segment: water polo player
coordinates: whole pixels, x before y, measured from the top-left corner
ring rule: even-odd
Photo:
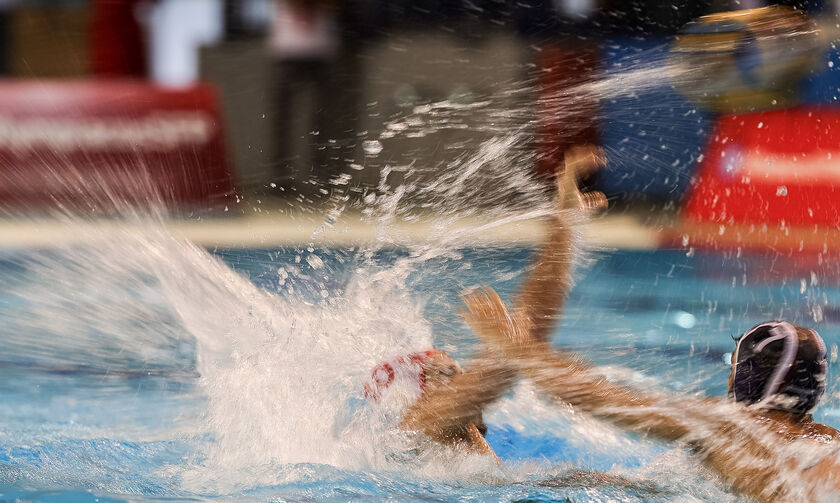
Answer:
[[[732,367],[729,383],[731,401],[675,395],[613,383],[578,356],[554,349],[545,341],[531,337],[533,323],[510,312],[496,293],[489,288],[465,297],[468,308],[467,321],[485,342],[502,353],[518,373],[530,379],[545,395],[627,429],[685,445],[737,491],[765,502],[835,500],[840,488],[840,466],[836,457],[840,448],[840,433],[830,427],[814,422],[811,413],[824,393],[827,367],[825,343],[814,330],[781,321],[763,323],[746,332],[738,341],[732,357]]]
[[[483,409],[508,390],[516,378],[516,370],[495,353],[480,354],[469,362],[465,371],[446,353],[437,349],[396,357],[375,367],[365,387],[365,397],[375,402],[386,402],[403,413],[400,425],[404,430],[420,431],[436,442],[483,454],[495,454],[482,435],[487,430],[482,419]],[[571,266],[574,255],[574,221],[584,218],[592,210],[604,206],[606,202],[602,193],[581,193],[577,184],[578,175],[602,166],[605,160],[599,149],[587,146],[571,148],[565,157],[563,174],[557,176],[556,221],[551,223],[546,241],[538,253],[533,267],[517,297],[518,315],[530,320],[533,328],[532,336],[540,340],[547,339],[562,311],[571,287]]]

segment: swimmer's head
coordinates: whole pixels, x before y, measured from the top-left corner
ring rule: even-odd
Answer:
[[[773,321],[757,325],[740,337],[732,354],[732,368],[729,380],[729,393],[736,401],[749,405],[755,404],[763,408],[784,411],[799,415],[809,414],[816,408],[824,391],[827,371],[826,348],[823,339],[813,330],[782,321]]]
[[[370,380],[364,385],[365,397],[377,401],[398,389],[413,396],[409,397],[413,402],[429,389],[448,383],[455,375],[464,372],[451,356],[442,351],[433,349],[425,351],[412,353],[394,358],[378,365],[372,370]]]
[[[435,349],[400,356],[379,364],[372,370],[370,378],[364,385],[364,393],[366,398],[375,402],[388,401],[393,399],[405,401],[407,406],[413,403],[426,393],[442,386],[447,386],[456,375],[463,373],[462,369],[448,353]],[[469,421],[474,423],[483,435],[486,431],[486,427],[481,417],[477,417]]]

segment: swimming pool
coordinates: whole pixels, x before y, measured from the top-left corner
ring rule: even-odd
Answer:
[[[544,401],[524,382],[487,412],[488,440],[505,463],[444,452],[420,453],[402,450],[399,438],[376,427],[382,426],[362,397],[361,383],[381,358],[435,344],[464,360],[478,344],[454,311],[462,290],[489,283],[507,297],[514,291],[532,251],[524,247],[501,247],[421,249],[313,248],[205,250],[158,232],[48,249],[0,251],[0,488],[3,499],[62,501],[217,499],[293,501],[738,501],[685,451],[623,432]],[[839,427],[837,358],[840,274],[828,263],[779,256],[675,251],[595,251],[583,257],[563,324],[553,341],[583,353],[600,365],[630,369],[634,379],[684,392],[724,395],[731,338],[760,321],[780,317],[819,329],[831,352],[829,386],[816,419]],[[628,485],[577,474],[579,470],[622,475]]]

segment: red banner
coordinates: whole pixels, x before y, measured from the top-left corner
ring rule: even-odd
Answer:
[[[703,229],[705,235],[699,241],[710,243],[786,245],[782,247],[819,249],[837,242],[837,232],[840,227],[840,108],[800,107],[786,110],[729,116],[720,118],[683,207],[683,227],[689,230]]]
[[[95,209],[103,205],[143,205],[160,203],[199,208],[225,201],[233,193],[233,183],[225,147],[224,132],[216,93],[210,85],[200,85],[187,89],[162,89],[140,81],[25,81],[0,83],[0,206],[28,208],[59,205]]]

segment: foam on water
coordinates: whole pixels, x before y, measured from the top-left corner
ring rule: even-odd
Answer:
[[[198,248],[190,248],[184,258],[201,272],[185,276],[181,267],[162,274],[165,292],[189,333],[196,338],[201,386],[210,397],[205,422],[214,439],[201,464],[209,469],[207,479],[217,481],[220,470],[231,475],[236,484],[246,484],[249,476],[261,485],[275,483],[277,465],[300,463],[320,463],[345,468],[376,465],[377,453],[370,447],[380,436],[362,432],[360,437],[336,433],[338,417],[347,413],[348,400],[362,398],[362,385],[369,371],[381,359],[432,345],[432,336],[416,305],[396,285],[400,274],[374,276],[350,284],[344,297],[323,302],[297,298],[280,299],[261,291]],[[196,304],[190,292],[201,292],[202,303]]]

